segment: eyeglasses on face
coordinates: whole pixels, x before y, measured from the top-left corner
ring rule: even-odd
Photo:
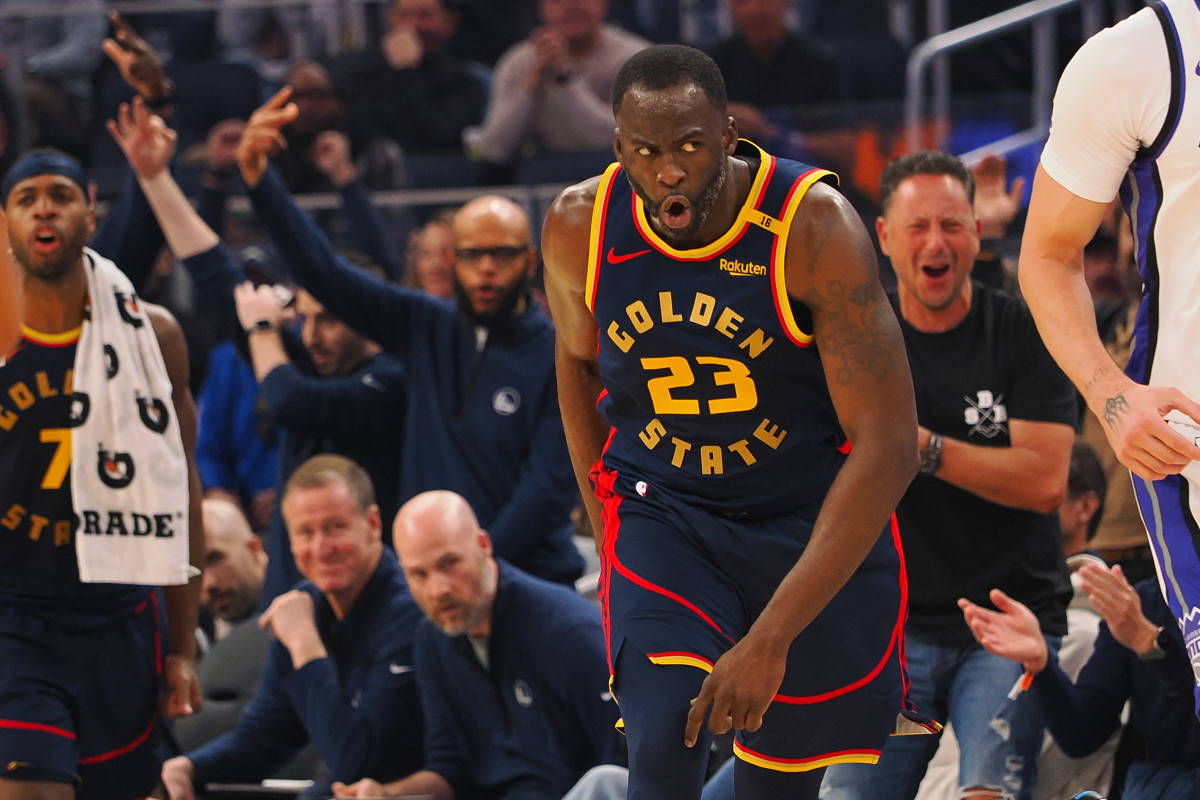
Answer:
[[[498,264],[511,264],[529,252],[529,246],[502,245],[493,247],[476,247],[456,248],[454,252],[456,259],[467,264],[476,264],[485,256],[489,256]]]

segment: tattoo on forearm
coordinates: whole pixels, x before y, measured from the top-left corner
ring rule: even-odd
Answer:
[[[1086,394],[1092,387],[1101,381],[1110,371],[1104,368],[1100,368],[1095,371],[1091,377],[1087,380],[1082,388],[1082,392]]]
[[[1122,393],[1106,399],[1103,414],[1103,419],[1108,428],[1114,432],[1119,431],[1123,421],[1124,416],[1129,413],[1129,406],[1128,402]]]

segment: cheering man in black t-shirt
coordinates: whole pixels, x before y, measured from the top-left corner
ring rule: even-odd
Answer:
[[[1018,299],[969,280],[980,245],[980,224],[973,210],[974,178],[958,158],[941,153],[916,153],[891,162],[881,179],[882,216],[875,222],[882,250],[890,259],[899,283],[891,302],[898,311],[916,391],[922,468],[897,508],[910,586],[910,614],[906,628],[911,700],[941,722],[952,721],[961,747],[959,786],[971,798],[1032,797],[1043,729],[1027,697],[1009,698],[1022,673],[1019,666],[991,655],[976,643],[956,603],[961,597],[986,606],[990,589],[997,586],[1032,608],[1053,650],[1066,632],[1066,609],[1071,593],[1055,512],[1066,490],[1076,408],[1072,387],[1046,351],[1027,309]],[[867,797],[907,800],[914,797],[940,737],[893,736],[875,767],[836,766],[826,774],[826,800]]]

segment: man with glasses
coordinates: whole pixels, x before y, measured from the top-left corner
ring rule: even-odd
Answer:
[[[498,556],[539,577],[569,583],[582,573],[582,559],[572,541],[569,513],[577,498],[558,407],[554,366],[554,331],[549,321],[530,298],[526,287],[538,264],[528,217],[521,207],[502,197],[485,196],[468,203],[454,215],[456,306],[367,276],[335,255],[321,232],[295,205],[276,173],[267,169],[267,157],[285,145],[278,130],[298,113],[285,88],[251,116],[238,149],[238,162],[256,211],[299,281],[326,309],[403,361],[408,377],[399,493],[402,501],[428,490],[447,489],[465,497],[492,538]]]

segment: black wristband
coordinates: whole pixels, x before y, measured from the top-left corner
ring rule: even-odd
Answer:
[[[276,325],[268,319],[264,318],[260,318],[253,323],[250,327],[246,328],[246,333],[249,334],[259,332],[273,332],[277,330]]]
[[[1162,660],[1166,655],[1166,651],[1165,647],[1169,647],[1170,635],[1162,626],[1158,626],[1158,630],[1149,650],[1143,653],[1138,653],[1138,659],[1143,661],[1154,660]]]
[[[927,476],[931,476],[935,474],[940,467],[943,447],[943,439],[941,435],[935,433],[931,433],[926,448],[921,451],[920,456],[921,463],[920,468],[920,474]]]

